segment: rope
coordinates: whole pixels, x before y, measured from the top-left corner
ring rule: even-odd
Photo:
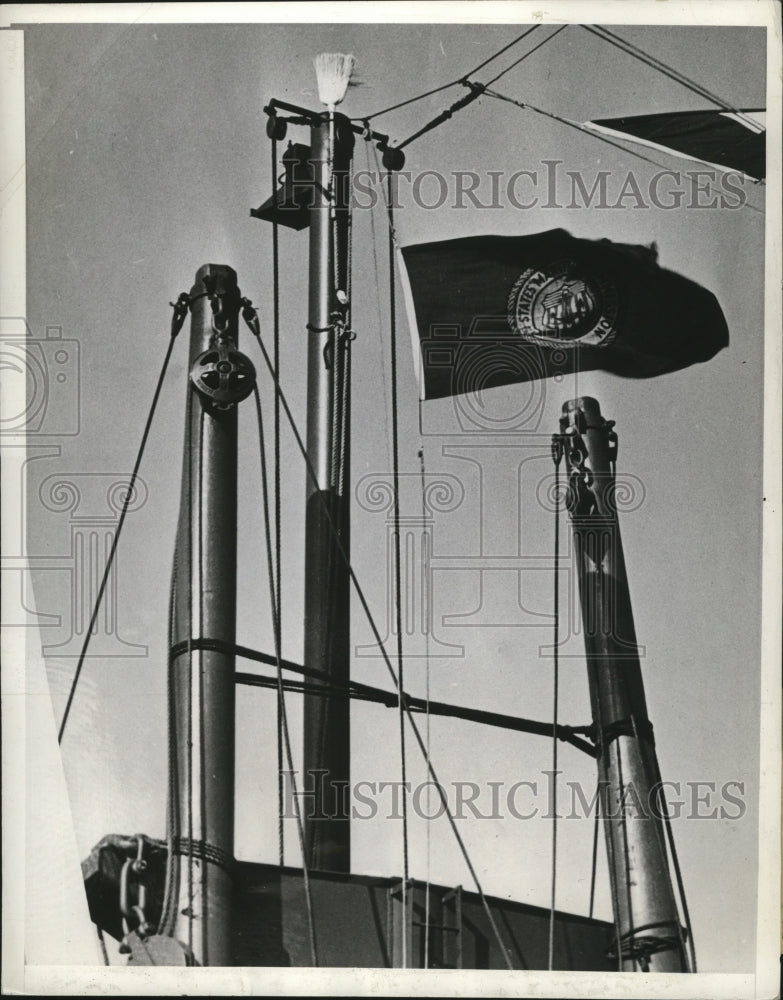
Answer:
[[[273,624],[277,673],[278,704],[281,710],[280,715],[282,726],[283,739],[292,786],[299,841],[302,859],[303,882],[306,904],[309,942],[312,965],[318,967],[318,961],[311,891],[305,845],[304,831],[299,800],[297,792],[282,678],[281,638],[279,612],[275,591],[275,568],[273,563],[272,554],[267,470],[264,437],[263,417],[259,391],[256,383],[253,390],[256,409],[261,469],[264,522],[271,608]]]
[[[105,966],[109,966],[110,962],[107,950],[106,944],[102,927],[100,925],[96,925],[97,935],[99,942],[103,960]]]
[[[431,750],[430,705],[430,659],[429,655],[430,643],[429,639],[431,618],[430,593],[428,588],[423,596],[426,600],[423,610],[423,627],[425,639],[425,715],[426,761],[430,761]],[[429,968],[430,906],[431,856],[431,822],[428,818],[426,825],[426,863],[424,969]],[[420,482],[422,527],[426,517],[424,445],[422,431],[422,404],[419,398],[418,405],[418,415],[420,444],[418,453],[420,470]],[[431,817],[431,786],[427,783],[426,802],[427,816]],[[425,558],[430,558],[428,553]]]
[[[175,853],[197,858],[220,867],[231,874],[235,872],[237,862],[233,856],[219,847],[204,840],[192,840],[182,837],[175,837],[173,845],[173,849]]]
[[[690,917],[679,860],[662,782],[658,780],[658,793],[664,819],[664,825],[675,874],[679,897],[682,908],[687,937],[689,968],[690,973],[697,973],[697,965],[694,940]]]
[[[178,813],[178,796],[177,759],[174,735],[176,721],[174,710],[175,702],[172,664],[174,659],[172,654],[176,592],[176,566],[178,545],[175,543],[169,592],[167,683],[167,703],[168,715],[167,738],[168,775],[166,828],[167,834],[167,850],[163,901],[158,929],[158,934],[173,933],[173,914],[171,908],[175,892],[174,883],[176,874],[173,855],[173,845]]]
[[[373,255],[375,286],[375,300],[377,312],[377,327],[379,332],[383,327],[383,320],[381,312],[380,271],[378,257],[377,240],[375,220],[375,209],[376,203],[374,199],[370,209],[371,240]],[[389,401],[388,384],[386,369],[386,353],[381,342],[379,354],[381,376],[385,404],[383,408],[384,434],[384,443],[388,451],[388,444],[390,436],[387,413],[392,409]],[[365,151],[368,175],[375,177],[381,185],[381,194],[382,196],[381,168],[376,147],[368,139],[365,143]],[[371,169],[370,150],[372,150],[374,156],[376,171],[373,176]]]
[[[463,109],[480,97],[483,92],[483,86],[465,81],[464,85],[470,87],[470,93],[460,99],[423,126],[397,146],[396,149],[401,150],[405,148],[418,138],[431,131],[451,118],[455,112]]]
[[[426,748],[400,685],[397,677],[363,590],[342,545],[337,527],[325,502],[324,513],[339,553],[344,561],[373,635],[403,703],[408,720],[420,750],[426,756]],[[428,771],[438,790],[444,810],[472,878],[495,937],[509,969],[513,970],[510,956],[502,939],[467,850],[449,808],[445,791],[439,782],[433,766],[429,760]],[[275,378],[275,387],[298,446],[306,464],[308,475],[313,483],[317,483],[317,477],[287,400],[278,380]],[[245,306],[244,316],[257,341],[267,368],[274,378],[274,371],[269,354],[261,338],[257,322],[249,318],[249,307]]]
[[[401,594],[401,537],[399,491],[399,450],[397,350],[393,223],[393,173],[389,169],[387,176],[389,227],[388,247],[389,261],[389,318],[390,336],[392,416],[393,517],[395,617],[396,633],[397,673],[400,694],[398,699],[402,789],[403,882],[402,891],[403,934],[402,939],[402,967],[407,969],[407,886],[409,875],[405,734],[405,717],[402,695],[404,683]]]
[[[628,937],[632,940],[635,932],[634,925],[634,916],[632,903],[631,880],[631,863],[628,839],[628,830],[624,808],[623,808],[619,820],[621,827],[623,842],[625,881],[625,889],[627,905],[627,917],[628,929],[623,935],[623,939]],[[616,754],[618,785],[620,789],[625,789],[622,761],[622,743],[618,740],[614,744]],[[636,965],[636,957],[632,955],[632,960]],[[622,964],[622,954],[619,960]],[[600,600],[603,595],[599,595]]]
[[[540,25],[536,24],[526,30],[522,34],[465,74],[457,79],[371,114],[352,118],[351,121],[357,121],[368,122],[375,118],[424,99],[461,83],[468,77],[476,73],[537,29]]]
[[[412,712],[450,717],[536,735],[549,736],[552,730],[551,723],[525,719],[503,714],[414,697],[403,690],[404,700]],[[324,689],[324,696],[329,696],[331,691],[350,692],[352,697],[375,701],[388,707],[397,707],[398,697],[397,692],[374,687],[350,679],[346,686],[331,681],[328,674],[316,668],[311,668],[280,658],[281,667],[322,682],[317,686],[310,685],[307,693],[317,693]],[[277,661],[275,656],[243,646],[205,638],[192,638],[174,645],[169,653],[173,659],[190,649],[209,650],[228,653],[242,658],[276,667]],[[596,747],[579,736],[590,732],[593,726],[570,726],[559,724],[557,728],[558,739],[573,746],[592,757],[596,756]],[[237,683],[263,683],[267,679],[259,675],[237,675]]]
[[[549,42],[569,26],[565,24],[558,28],[550,35],[527,52],[504,70],[489,81],[485,86],[490,86],[505,75],[540,48]]]
[[[101,606],[120,537],[129,506],[135,492],[135,486],[144,452],[177,334],[181,328],[184,317],[180,320],[181,313],[176,309],[172,318],[171,331],[167,348],[145,424],[141,440],[113,539],[100,585],[70,688],[58,734],[58,744],[62,743],[63,738],[89,645]]]
[[[618,971],[622,971],[622,959],[621,934],[619,912],[619,900],[617,886],[615,863],[615,851],[614,838],[609,830],[606,838],[608,857],[608,865],[610,881],[610,890],[612,897],[612,907],[614,922],[616,947],[618,963]],[[608,818],[610,815],[610,809],[603,810]],[[607,795],[609,791],[608,783],[604,791]]]
[[[554,607],[553,638],[553,713],[552,736],[552,770],[553,774],[552,787],[553,812],[552,829],[552,858],[548,956],[548,968],[551,972],[554,968],[554,942],[556,898],[557,852],[557,805],[558,729],[559,689],[559,553],[560,549],[559,536],[560,508],[560,465],[563,453],[561,445],[554,450],[555,476],[554,569],[554,586],[553,603]]]
[[[281,554],[281,488],[280,465],[280,412],[279,399],[275,394],[274,404],[274,499],[275,569],[275,595],[278,619],[282,622]],[[272,276],[273,298],[273,357],[275,371],[279,379],[280,369],[279,277],[279,233],[277,217],[273,212],[272,219]],[[280,867],[284,866],[283,775],[283,765],[282,706],[278,692],[276,729],[278,816],[278,850]],[[271,178],[273,190],[276,184],[277,158],[277,140],[273,135],[271,146]]]
[[[581,25],[584,29],[642,62],[649,67],[658,71],[691,91],[715,104],[723,110],[730,112],[737,116],[746,124],[757,130],[759,126],[749,116],[677,70],[632,43],[601,26]]]
[[[197,450],[198,462],[196,478],[197,484],[197,513],[195,534],[192,523],[192,503],[188,503],[189,523],[189,553],[187,586],[188,604],[189,636],[193,636],[193,604],[192,577],[193,541],[197,540],[198,630],[200,634],[203,620],[203,576],[202,551],[203,508],[202,479],[203,436],[205,413],[204,406],[199,406],[199,438]],[[194,858],[192,848],[194,842],[193,801],[193,650],[189,648],[188,655],[187,771],[187,824],[189,849],[186,853],[188,869],[188,948],[193,952],[194,892]],[[196,650],[198,661],[197,667],[200,679],[203,675],[201,650]],[[192,476],[189,464],[189,500],[191,496]],[[190,457],[190,437],[188,433],[188,453]],[[203,739],[203,726],[198,736]],[[188,388],[191,395],[195,390]]]
[[[600,809],[600,780],[597,787],[596,802],[596,809],[594,825],[593,838],[591,872],[589,910],[589,918],[593,918],[596,880],[597,858],[597,851],[599,827]]]
[[[486,85],[472,82],[468,79],[464,79],[458,82],[470,89],[470,93],[458,100],[453,104],[419,129],[412,135],[397,145],[396,149],[401,150],[410,145],[413,141],[436,128],[453,117],[454,113],[463,109],[483,95],[486,87],[495,82],[539,49],[567,27],[567,25],[563,25],[540,43],[498,74]]]
[[[449,717],[535,735],[551,736],[552,724],[414,697],[403,691],[403,697],[410,711],[419,714]],[[398,693],[350,680],[347,685],[332,682],[328,674],[313,668],[307,668],[282,659],[282,669],[291,670],[320,681],[319,685],[305,684],[299,687],[294,681],[283,681],[287,690],[304,690],[308,693],[325,697],[342,696],[346,694],[355,699],[371,701],[389,708],[398,708]],[[210,641],[197,639],[193,641],[194,648],[215,649],[219,648],[234,652],[238,656],[275,666],[275,659],[267,654],[239,646],[224,647]],[[596,755],[595,747],[575,734],[591,727],[575,727],[558,725],[558,739],[568,743],[592,757]],[[277,685],[277,679],[249,673],[237,673],[236,683],[260,686]]]
[[[580,123],[545,110],[525,102],[519,101],[506,95],[485,88],[485,93],[489,96],[513,105],[523,110],[529,110],[539,115],[553,120],[591,136],[627,154],[663,170],[668,169],[665,165],[628,146],[624,146],[598,131],[591,129]],[[744,201],[742,207],[763,215],[764,211],[751,204],[749,201]],[[695,162],[714,169],[715,165],[695,157],[688,157]],[[709,193],[714,194],[716,189],[705,180]],[[749,176],[742,173],[743,178]]]

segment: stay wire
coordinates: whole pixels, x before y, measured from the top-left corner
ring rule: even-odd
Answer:
[[[583,124],[538,107],[526,102],[520,101],[498,92],[486,89],[485,93],[489,96],[511,104],[523,110],[528,110],[540,115],[577,130],[587,135],[594,137],[626,154],[630,155],[661,169],[665,169],[663,164],[598,132],[588,128]]]
[[[690,968],[688,972],[697,973],[697,964],[695,946],[690,916],[679,859],[662,781],[659,775],[658,782],[658,788],[659,802],[662,807],[663,820],[675,875],[679,898],[683,913],[683,917],[687,934],[687,949]]]
[[[313,966],[318,967],[318,960],[311,890],[299,796],[297,792],[282,676],[281,634],[279,612],[275,589],[275,567],[272,555],[272,532],[270,526],[270,510],[263,415],[259,390],[256,383],[253,389],[257,421],[262,484],[263,513],[271,610],[272,614],[277,675],[278,704],[280,708],[281,728],[291,782],[302,861],[303,883],[305,894],[310,952]]]
[[[97,935],[102,955],[103,962],[105,966],[110,966],[110,962],[106,945],[103,929],[100,925],[96,925],[97,931]]]
[[[169,934],[173,932],[173,921],[172,904],[176,891],[175,882],[174,845],[175,831],[178,825],[178,772],[175,733],[176,723],[173,666],[174,658],[171,653],[174,642],[174,624],[176,599],[177,551],[179,544],[175,544],[169,592],[169,609],[167,639],[167,757],[168,773],[166,827],[167,850],[163,899],[158,930],[158,934]]]
[[[605,135],[580,123],[528,103],[510,97],[493,90],[485,89],[484,93],[489,96],[513,105],[522,110],[528,110],[579,131],[603,142],[622,152],[663,170],[669,170],[664,164],[645,155],[630,146],[625,146]],[[764,210],[757,207],[746,200],[740,207],[746,208],[758,214],[765,215]],[[687,158],[713,169],[717,169],[715,165],[695,157]],[[715,194],[715,188],[706,180],[708,193]],[[737,170],[737,173],[755,183],[754,179]]]
[[[536,24],[529,28],[516,38],[465,74],[457,79],[375,112],[369,115],[356,116],[351,121],[368,122],[375,118],[414,103],[458,85],[517,44],[534,31],[541,25]]]
[[[178,527],[173,556],[169,593],[169,610],[167,642],[167,674],[168,728],[167,736],[168,768],[167,852],[164,894],[158,933],[173,934],[176,920],[176,906],[180,880],[179,866],[175,852],[176,840],[181,836],[179,790],[178,750],[177,744],[176,683],[174,673],[174,665],[177,657],[173,654],[177,604],[178,552],[181,540],[181,528]],[[191,568],[192,506],[190,502],[192,481],[190,471],[192,406],[194,393],[190,386],[187,393],[185,430],[185,446],[187,478],[188,542],[188,598],[187,602],[188,634],[185,650],[190,665],[193,632],[192,623],[190,585]]]
[[[428,772],[438,786],[440,797],[454,834],[475,884],[509,970],[513,968],[508,952],[501,938],[464,844],[448,808],[442,788],[437,781],[430,757],[430,735],[429,711],[427,711],[426,724],[427,739],[425,747],[406,701],[405,710],[426,763]],[[360,587],[349,562],[348,567],[370,623],[380,647],[387,666],[396,684],[401,698],[405,699],[403,685],[395,678],[391,662],[386,652]],[[398,247],[393,210],[393,191],[390,180],[385,203],[389,236],[389,249],[391,258],[392,251]],[[422,415],[421,398],[418,402],[418,423],[420,440],[423,438],[422,427]],[[427,678],[427,705],[429,705],[429,672]],[[377,151],[373,145],[376,165],[379,169]],[[424,495],[422,491],[422,502],[424,511]],[[394,417],[395,409],[393,404],[392,411]],[[423,462],[423,446],[421,452]],[[403,907],[403,915],[407,911]],[[428,929],[424,932],[426,937]],[[389,279],[393,282],[393,276]],[[428,783],[428,795],[430,787]]]
[[[425,530],[426,514],[426,497],[425,493],[426,475],[422,426],[422,404],[419,398],[418,403],[419,448],[418,455],[419,459],[422,529],[423,534],[422,541],[427,547],[422,553],[422,574],[425,581],[422,590],[422,611],[425,642],[425,723],[426,755],[425,760],[429,763],[431,752],[430,677],[430,630],[432,618],[431,597],[429,579],[429,538]],[[431,786],[427,782],[426,801],[427,816],[426,827],[426,863],[424,969],[429,968],[430,916],[431,848],[431,809]]]
[[[196,536],[198,540],[197,550],[198,608],[198,635],[203,635],[205,611],[205,586],[206,574],[204,556],[204,432],[207,415],[206,407],[202,402],[200,406],[199,421],[198,466],[198,498]],[[206,723],[204,690],[205,686],[204,650],[198,649],[198,683],[197,687],[199,776],[206,774],[206,747],[204,738]],[[206,783],[200,778],[198,787],[200,827],[198,831],[199,843],[207,842],[206,816]],[[206,964],[209,958],[206,920],[200,922],[201,948]],[[195,856],[192,832],[188,844],[188,856],[191,872],[195,873]],[[193,906],[191,889],[191,900],[188,917],[190,926],[198,919]],[[202,905],[206,903],[204,894],[205,882],[201,881]],[[189,755],[193,755],[193,736],[189,740]],[[192,819],[192,805],[188,805],[191,821]]]
[[[559,680],[559,561],[560,543],[559,539],[560,519],[560,466],[562,458],[562,449],[557,445],[554,455],[555,465],[555,505],[554,542],[553,603],[554,609],[553,632],[553,717],[552,740],[552,804],[553,808],[552,831],[551,891],[549,924],[548,965],[549,972],[554,969],[554,949],[556,898],[557,852],[557,802],[558,746]]]
[[[402,793],[403,878],[402,889],[402,905],[403,921],[402,954],[403,968],[407,968],[407,885],[409,877],[408,826],[407,805],[405,729],[405,715],[403,706],[404,674],[403,642],[402,638],[401,549],[399,450],[399,418],[395,274],[394,264],[393,173],[390,169],[387,174],[389,226],[388,245],[389,267],[389,309],[391,390],[393,498],[394,577],[397,672],[399,683],[399,730],[401,765]]]
[[[479,879],[449,806],[445,790],[439,781],[433,765],[428,761],[428,772],[438,791],[444,811],[473,881],[490,925],[509,970],[513,970],[513,965],[485,896]],[[322,500],[324,514],[339,553],[345,564],[365,615],[383,659],[399,693],[400,689],[399,682],[365,595],[339,537],[339,532],[326,503]],[[313,483],[317,483],[317,476],[285,395],[279,382],[275,381],[275,387],[280,396],[281,405],[291,428],[296,442],[305,462],[308,475]],[[274,378],[274,371],[269,354],[260,335],[260,329],[245,314],[245,318],[258,344],[267,368]],[[406,715],[421,752],[426,758],[426,747],[403,692],[402,697]]]
[[[514,62],[499,73],[486,84],[483,86],[487,87],[492,85],[539,49],[548,43],[569,26],[567,23],[558,28],[530,50],[526,52]],[[468,76],[472,75],[478,70],[473,70]]]
[[[619,819],[622,836],[624,865],[625,883],[624,887],[626,899],[628,929],[623,937],[630,942],[631,948],[630,958],[634,966],[634,972],[638,959],[633,952],[633,948],[636,930],[633,908],[631,861],[628,828],[625,811],[625,804],[624,799],[621,795],[620,804],[621,810]],[[614,740],[611,746],[615,747],[616,757],[617,779],[619,788],[624,790],[628,787],[624,780],[622,746],[619,740]],[[603,595],[599,595],[599,599],[603,601]],[[620,958],[622,963],[622,954]]]
[[[58,746],[62,742],[89,645],[101,606],[124,523],[131,502],[135,494],[135,488],[141,463],[171,356],[175,340],[181,326],[176,324],[177,312],[172,320],[171,334],[146,421],[133,469],[123,501],[118,523],[111,545],[105,568],[70,688],[58,734]]]
[[[379,266],[375,214],[376,199],[370,208],[371,244],[372,242],[375,286],[375,298],[377,313],[377,328],[380,333],[384,326],[381,308],[380,265]],[[381,340],[379,353],[381,378],[383,387],[384,403],[383,411],[384,431],[384,444],[388,454],[390,434],[387,415],[391,408],[389,397],[389,390],[386,369],[386,352]],[[371,149],[374,157],[376,172],[374,176],[380,187],[381,200],[383,200],[382,177],[381,165],[378,156],[377,149],[374,143],[365,141],[365,151],[368,175],[372,176],[370,156]]]
[[[275,546],[275,597],[278,620],[282,631],[281,544],[281,485],[280,462],[280,412],[279,399],[275,393],[274,402],[274,524]],[[280,373],[279,270],[279,228],[276,216],[273,212],[272,223],[273,348],[274,369],[279,379]],[[283,742],[281,717],[282,709],[280,689],[278,689],[276,740],[277,745],[278,843],[279,865],[283,867],[285,858],[283,812]],[[276,186],[277,160],[277,140],[273,135],[271,145],[271,178],[273,191]],[[280,686],[282,683],[282,674],[278,668]]]
[[[460,82],[469,89],[469,93],[458,100],[431,120],[426,123],[415,132],[397,145],[396,150],[403,150],[417,139],[433,130],[452,118],[455,113],[464,109],[483,95],[486,85],[465,79]],[[562,31],[568,25],[563,25],[540,43],[494,77],[489,83],[493,83],[530,56]]]
[[[587,31],[640,61],[681,85],[692,92],[715,104],[724,111],[731,112],[755,130],[759,126],[749,116],[676,69],[627,40],[615,34],[602,26],[594,26],[583,24],[582,27]]]
[[[589,907],[588,917],[592,918],[594,910],[597,862],[597,853],[600,813],[600,780],[597,785],[597,792],[595,800],[596,806],[593,835],[590,888]]]

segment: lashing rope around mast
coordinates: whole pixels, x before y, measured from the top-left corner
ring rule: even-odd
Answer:
[[[365,595],[339,537],[339,530],[323,497],[321,503],[328,528],[334,538],[336,547],[345,565],[369,625],[387,668],[401,698],[406,715],[420,750],[426,759],[426,747],[406,699],[400,687],[396,673]],[[313,483],[317,484],[317,476],[283,390],[275,376],[270,355],[261,337],[258,316],[249,300],[243,299],[243,316],[259,347],[265,364],[273,379],[282,406],[296,442],[305,462],[307,473]],[[428,760],[428,771],[438,791],[444,811],[474,883],[494,936],[508,968],[513,971],[513,965],[485,896],[482,886],[448,804],[445,791],[439,781],[433,765]]]

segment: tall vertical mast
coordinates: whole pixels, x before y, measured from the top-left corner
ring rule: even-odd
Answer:
[[[663,823],[657,797],[660,778],[651,722],[648,717],[615,500],[615,473],[616,439],[612,422],[604,421],[597,401],[586,396],[564,404],[560,425],[569,476],[569,502],[580,591],[593,722],[599,751],[598,764],[602,811],[623,969],[678,972],[688,971],[684,939],[670,875]]]
[[[345,685],[349,678],[349,614],[350,580],[347,564],[350,553],[348,492],[350,407],[347,372],[350,347],[348,331],[348,237],[349,227],[347,178],[354,142],[349,120],[331,111],[321,116],[311,127],[312,201],[310,211],[310,280],[309,293],[307,446],[309,463],[317,481],[308,473],[306,494],[304,652],[304,666],[324,672],[332,683]],[[350,870],[350,827],[341,786],[347,785],[350,773],[349,697],[322,697],[312,694],[304,697],[304,780],[306,790],[315,794],[305,798],[305,833],[307,861],[312,868],[346,872]]]
[[[235,698],[234,655],[236,603],[237,457],[237,403],[252,390],[254,375],[251,363],[236,351],[239,296],[235,271],[226,266],[208,264],[199,269],[191,295],[190,370],[182,490],[173,585],[170,669],[170,867],[164,923],[168,932],[187,945],[197,965],[231,965],[231,870],[234,847],[234,776]]]

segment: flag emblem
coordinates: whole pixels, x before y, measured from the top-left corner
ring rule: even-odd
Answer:
[[[401,249],[403,286],[409,312],[417,377],[422,399],[434,399],[599,369],[628,378],[651,378],[709,360],[729,344],[729,332],[717,297],[688,278],[659,266],[655,247],[577,238],[561,229],[516,236],[481,235],[410,245]]]
[[[576,345],[605,346],[613,340],[617,332],[618,296],[615,285],[598,271],[590,273],[571,260],[562,260],[544,267],[530,268],[523,272],[514,284],[508,298],[508,320],[510,327],[526,341],[547,346],[572,347]]]

